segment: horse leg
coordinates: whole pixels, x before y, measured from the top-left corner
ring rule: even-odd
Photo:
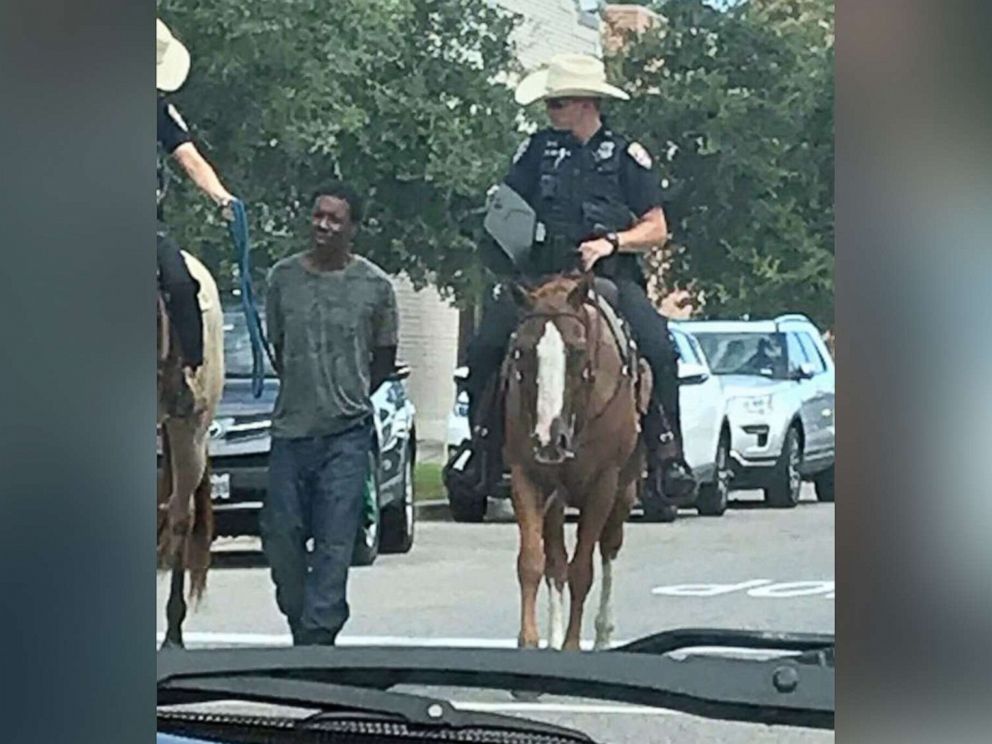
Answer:
[[[624,525],[629,515],[635,495],[636,482],[631,482],[620,488],[614,505],[599,541],[602,567],[599,610],[595,622],[595,634],[594,650],[606,649],[610,647],[615,628],[612,609],[612,564],[617,556],[622,545]]]
[[[520,466],[513,466],[511,473],[512,481],[512,501],[518,525],[520,540],[517,565],[518,579],[521,592],[521,623],[518,644],[521,648],[536,648],[539,644],[539,634],[536,617],[536,598],[545,563],[542,541],[543,516],[540,505],[541,494],[537,486],[529,479]]]
[[[170,587],[170,592],[166,607],[167,629],[161,648],[184,648],[182,633],[182,624],[186,616],[187,608],[184,596],[184,585],[185,569],[182,552],[177,555],[173,556],[173,562]]]
[[[568,576],[568,564],[564,536],[564,502],[558,497],[552,497],[555,499],[545,515],[544,524],[545,579],[549,592],[549,648],[561,650],[564,640],[564,591]]]
[[[169,443],[169,463],[172,487],[167,506],[165,538],[168,547],[166,555],[172,571],[170,594],[167,604],[167,615],[168,627],[164,646],[182,646],[181,628],[187,609],[184,594],[184,587],[186,564],[186,548],[192,525],[192,499],[194,491],[200,484],[206,467],[206,442],[195,422],[177,419],[165,422]]]
[[[617,487],[618,469],[610,468],[601,475],[589,490],[583,502],[585,506],[579,518],[577,543],[568,570],[568,579],[571,598],[570,615],[564,646],[565,650],[579,650],[580,646],[583,609],[593,580],[593,554],[613,505]]]

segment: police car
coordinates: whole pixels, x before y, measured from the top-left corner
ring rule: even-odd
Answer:
[[[805,315],[789,314],[766,320],[723,320],[685,321],[681,325],[691,331],[700,344],[714,374],[722,381],[727,399],[731,436],[730,456],[734,488],[763,490],[767,505],[789,509],[798,503],[802,481],[813,481],[818,501],[834,501],[835,423],[835,373],[833,359],[818,328]]]

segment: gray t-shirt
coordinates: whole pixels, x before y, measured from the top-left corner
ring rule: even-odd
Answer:
[[[280,439],[323,436],[343,431],[373,412],[369,393],[371,356],[373,348],[397,345],[398,323],[395,294],[387,274],[371,261],[356,255],[343,270],[319,272],[305,266],[302,253],[282,259],[270,270],[266,301],[266,323],[269,340],[281,350],[280,388],[272,421],[271,435]]]

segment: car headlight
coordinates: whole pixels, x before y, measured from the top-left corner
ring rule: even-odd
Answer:
[[[773,408],[773,395],[762,395],[760,396],[753,396],[741,397],[732,399],[731,403],[740,410],[745,413],[759,416],[769,414]]]

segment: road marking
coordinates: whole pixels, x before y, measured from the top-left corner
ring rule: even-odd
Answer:
[[[835,582],[831,580],[818,580],[778,582],[768,579],[751,579],[739,583],[719,584],[685,584],[653,587],[650,592],[655,595],[705,598],[716,597],[738,592],[745,592],[749,597],[763,599],[783,599],[821,595],[829,599],[835,599]]]

